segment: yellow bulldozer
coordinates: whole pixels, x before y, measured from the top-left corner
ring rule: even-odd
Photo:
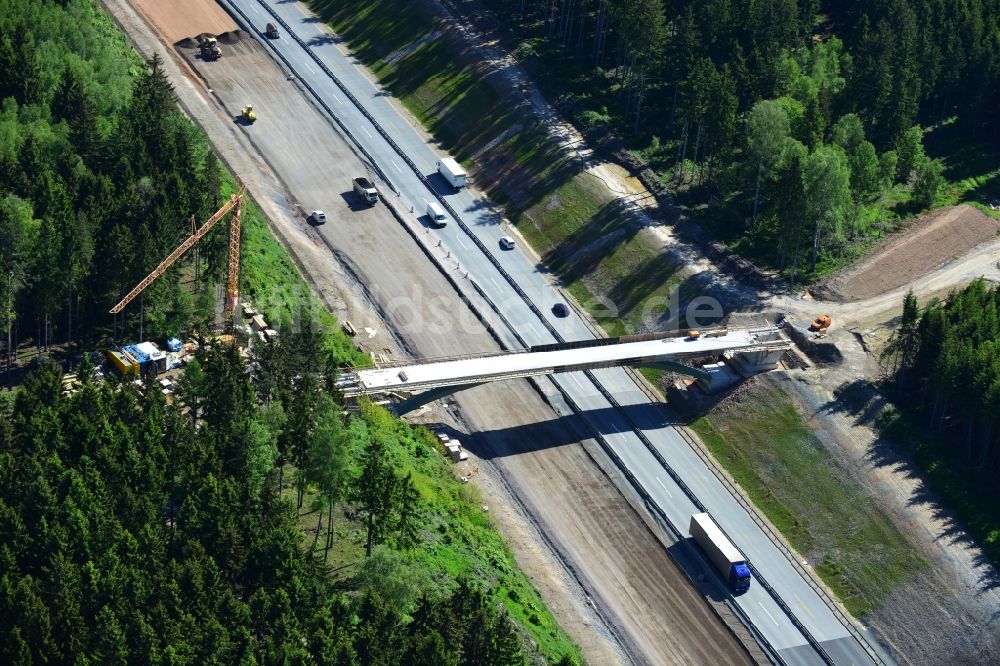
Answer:
[[[256,115],[253,109],[252,105],[248,104],[242,108],[241,113],[241,119],[247,123],[253,123],[256,119]]]

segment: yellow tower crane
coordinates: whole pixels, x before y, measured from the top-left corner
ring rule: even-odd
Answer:
[[[233,210],[229,225],[228,276],[224,318],[226,331],[231,332],[233,328],[233,317],[239,293],[240,227],[240,219],[245,198],[245,186],[241,186],[239,192],[231,195],[230,199],[199,228],[167,257],[146,277],[139,283],[118,303],[110,310],[110,314],[118,314],[132,301],[194,245],[228,213]]]

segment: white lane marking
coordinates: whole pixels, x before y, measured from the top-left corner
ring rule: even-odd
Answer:
[[[531,322],[527,323],[527,328],[533,333],[537,336],[538,335],[538,331],[537,330]]]
[[[501,284],[497,281],[495,277],[491,276],[490,275],[490,280],[498,289],[502,289],[503,288]]]
[[[461,239],[461,237],[456,237],[457,242],[466,250],[468,251],[470,249],[466,245]]]
[[[757,602],[763,612],[772,620],[776,626],[780,626],[776,620],[774,618],[766,609],[761,602]]]
[[[315,70],[309,65],[308,61],[304,61],[303,64],[304,65],[306,69],[308,69],[310,73],[315,74]]]
[[[673,498],[673,496],[659,477],[656,477],[657,482],[658,482],[669,497]]]
[[[814,613],[810,609],[798,596],[798,595],[793,593],[793,595],[800,605],[811,617],[815,617]]]
[[[362,127],[362,128],[365,133],[369,138],[373,138],[372,134],[363,126]]]
[[[390,160],[393,166],[398,172],[402,173],[402,171],[399,166],[394,160]]]

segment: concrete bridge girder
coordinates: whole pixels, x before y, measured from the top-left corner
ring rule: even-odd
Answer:
[[[436,400],[441,399],[462,391],[490,382],[486,381],[439,387],[426,390],[401,401],[394,406],[395,412],[400,416],[404,415]],[[642,367],[655,368],[686,375],[705,380],[709,380],[709,373],[703,370],[672,361],[663,361],[636,363],[630,367]],[[561,371],[551,374],[563,374]]]

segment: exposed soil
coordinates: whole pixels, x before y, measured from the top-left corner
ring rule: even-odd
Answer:
[[[941,210],[887,240],[858,265],[832,278],[816,294],[836,300],[865,299],[857,302],[815,302],[783,296],[772,299],[773,306],[798,315],[803,322],[828,311],[834,316],[833,338],[846,357],[839,366],[800,373],[804,381],[787,382],[810,422],[853,469],[936,565],[925,581],[901,587],[871,619],[881,638],[892,644],[898,656],[913,663],[976,662],[976,645],[984,647],[979,663],[995,661],[1000,607],[996,592],[979,588],[975,552],[939,505],[921,493],[921,479],[905,464],[876,466],[864,457],[875,439],[870,429],[846,415],[825,413],[819,407],[831,399],[829,392],[845,380],[877,374],[877,366],[861,343],[878,324],[884,324],[899,307],[904,289],[912,284],[919,295],[934,294],[982,274],[1000,279],[996,266],[1000,245],[995,235],[999,224],[968,205]],[[603,664],[621,660],[608,640],[607,627],[580,602],[579,585],[571,580],[550,547],[539,541],[538,503],[547,501],[547,493],[509,483],[516,474],[530,476],[531,469],[560,449],[575,449],[576,444],[551,449],[545,456],[503,453],[492,461],[477,461],[475,479],[513,545],[519,564],[530,574],[561,624],[581,643],[590,662]],[[191,73],[171,75],[183,102],[207,131],[227,162],[242,174],[256,171],[252,191],[270,192],[262,203],[277,232],[334,313],[380,328],[379,339],[390,338],[383,347],[400,348],[360,286],[351,282],[356,276],[331,260],[327,248],[289,212],[288,194],[261,159],[235,140],[238,127],[214,105],[205,103],[204,88]],[[663,614],[663,608],[691,605],[692,599],[656,600],[655,608],[627,608],[619,595],[618,612],[625,612],[631,623],[673,625],[673,631],[657,637],[673,644],[637,651],[676,663],[724,659],[725,650],[714,653],[692,650],[690,646],[718,640],[692,630],[695,615]],[[168,3],[151,0],[135,0],[169,43],[204,33],[219,35],[235,28],[228,16],[209,0],[184,0]],[[553,130],[578,157],[591,158],[582,139],[558,118],[511,57],[495,48],[496,42],[467,32],[466,39],[488,49],[483,58],[499,69],[515,68],[506,77],[530,104],[553,123]],[[599,589],[617,579],[615,595],[635,593],[622,562],[604,559],[604,553],[629,552],[636,567],[644,547],[622,525],[612,542],[592,553],[609,568],[601,580],[586,581]],[[662,238],[665,251],[681,255],[691,270],[717,276],[713,286],[755,293],[720,275],[709,260],[675,238],[667,225],[646,221]],[[622,169],[599,164],[589,158],[586,168],[636,209],[647,206],[653,197]],[[481,400],[461,401],[470,426],[492,409]],[[586,560],[579,538],[558,545],[562,554]],[[568,460],[552,459],[544,467],[561,473]],[[688,587],[688,583],[644,580],[645,584]],[[607,513],[609,506],[591,504],[584,513]],[[145,25],[132,25],[133,39],[149,32]],[[524,498],[526,510],[520,510],[510,491]],[[484,443],[494,457],[499,453],[496,442]],[[598,605],[616,606],[612,599],[598,597]],[[106,5],[124,7],[124,0],[104,0]],[[470,3],[462,0],[448,3],[453,9]],[[636,627],[649,640],[657,633]],[[850,320],[856,335],[841,328]],[[559,526],[540,523],[547,532]],[[613,511],[630,511],[625,504]]]
[[[855,265],[836,274],[811,290],[816,297],[836,301],[854,301],[870,298],[900,287],[962,255],[984,242],[996,239],[1000,223],[972,206],[963,204],[938,210],[888,238]]]
[[[760,306],[781,309],[803,327],[820,313],[833,314],[835,323],[828,341],[843,351],[843,359],[827,368],[809,370],[809,381],[782,382],[784,389],[796,397],[804,416],[823,438],[888,511],[898,525],[935,564],[924,580],[901,586],[871,618],[871,623],[901,661],[913,663],[997,662],[1000,615],[1000,594],[982,587],[982,578],[990,576],[977,560],[977,551],[936,499],[927,497],[918,473],[906,464],[877,464],[869,456],[876,438],[869,426],[843,414],[821,409],[822,404],[837,404],[830,390],[848,380],[878,376],[879,368],[867,346],[885,336],[885,324],[898,314],[904,292],[911,285],[923,301],[980,276],[998,280],[997,260],[1000,256],[999,224],[978,210],[966,205],[942,209],[888,239],[854,267],[832,278],[816,292],[816,297],[834,300],[822,302],[785,295],[769,296],[732,279],[693,246],[680,241],[673,228],[644,215],[644,208],[657,206],[654,197],[625,170],[592,158],[576,131],[560,120],[511,56],[503,51],[480,18],[487,14],[475,0],[442,0],[460,21],[477,18],[476,28],[464,30],[465,41],[513,85],[512,101],[528,100],[540,119],[550,124],[553,136],[582,159],[588,172],[601,179],[609,192],[626,202],[640,224],[650,227],[662,241],[661,249],[685,261],[686,271],[704,274],[713,290],[761,301]],[[519,182],[531,180],[526,174],[513,174],[507,165],[488,164],[486,172],[500,166]],[[742,272],[726,265],[732,276]]]
[[[132,4],[156,29],[171,44],[185,39],[204,34],[219,35],[236,30],[236,26],[230,16],[213,0],[133,0]]]

